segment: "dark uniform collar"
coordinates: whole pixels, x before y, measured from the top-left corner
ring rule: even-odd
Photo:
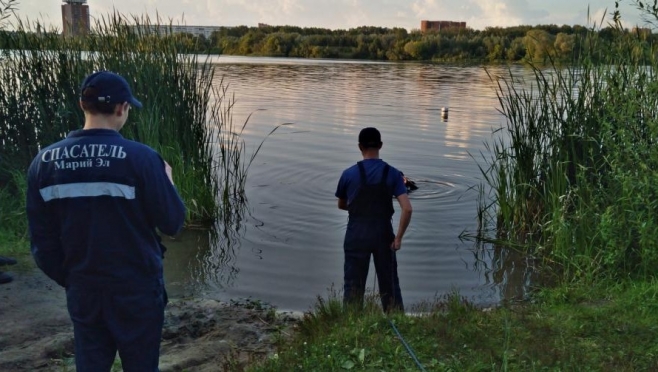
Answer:
[[[118,137],[122,138],[122,135],[118,132],[114,130],[110,129],[81,129],[70,132],[67,138],[70,138],[86,136],[103,136]]]

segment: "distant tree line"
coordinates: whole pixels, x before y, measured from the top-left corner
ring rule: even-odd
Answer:
[[[416,60],[424,61],[518,61],[526,59],[540,61],[550,58],[557,60],[572,60],[579,57],[588,46],[587,39],[595,36],[604,42],[595,45],[602,45],[623,33],[631,37],[640,37],[646,42],[647,52],[658,36],[647,33],[638,34],[612,27],[603,28],[597,31],[581,26],[537,25],[539,26],[490,27],[483,30],[463,29],[451,29],[427,32],[416,30],[410,32],[402,28],[360,27],[347,30],[332,30],[320,28],[304,28],[292,26],[240,27],[227,27],[213,33],[209,39],[186,35],[186,43],[190,51],[207,52],[230,55],[245,55],[311,58],[341,58],[398,61]]]
[[[634,32],[613,27],[594,30],[583,26],[528,25],[511,27],[489,27],[483,30],[463,29],[446,29],[439,31],[422,32],[418,30],[409,32],[404,28],[362,27],[345,30],[333,30],[321,28],[305,28],[293,26],[237,27],[224,27],[213,33],[210,38],[188,34],[178,34],[167,36],[178,39],[181,53],[206,53],[232,55],[313,58],[363,59],[389,61],[513,61],[529,60],[536,61],[545,61],[549,58],[558,61],[567,61],[576,59],[594,44],[598,48],[619,36],[642,39],[642,47],[635,53],[653,53],[653,46],[658,37],[648,32]],[[18,46],[10,45],[11,38],[0,33],[0,48],[5,49]],[[601,42],[593,43],[587,41],[596,38]]]

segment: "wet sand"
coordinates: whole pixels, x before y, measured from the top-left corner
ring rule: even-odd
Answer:
[[[160,368],[161,372],[174,371],[229,371],[241,370],[246,365],[268,357],[275,352],[275,340],[280,337],[289,337],[299,319],[299,314],[277,313],[272,309],[255,302],[246,301],[226,303],[198,298],[194,299],[171,299],[167,307],[161,349]],[[65,291],[37,270],[11,273],[15,279],[12,283],[0,285],[0,371],[75,371],[73,360],[73,339],[72,326],[66,308]]]

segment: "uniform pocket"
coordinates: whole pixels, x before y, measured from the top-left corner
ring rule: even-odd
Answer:
[[[72,321],[76,323],[88,324],[89,325],[98,322],[101,317],[102,311],[102,303],[103,291],[95,291],[69,287],[66,291],[67,303],[67,308]]]
[[[153,317],[155,314],[159,314],[163,312],[165,304],[164,288],[156,288],[151,290],[138,291],[126,293],[115,293],[113,297],[113,303],[116,316],[120,319],[145,319]]]

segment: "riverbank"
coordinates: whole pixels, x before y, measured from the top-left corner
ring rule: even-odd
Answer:
[[[167,307],[161,352],[160,371],[241,371],[247,366],[274,354],[276,343],[292,334],[293,329],[299,318],[289,314],[276,313],[273,308],[254,302],[242,302],[222,303],[214,300],[194,299],[173,299]],[[67,314],[65,292],[37,270],[22,268],[14,272],[14,282],[0,286],[0,370],[7,372],[32,371],[74,371],[72,324]]]
[[[549,289],[536,293],[533,301],[485,310],[476,308],[456,295],[446,297],[432,306],[430,314],[421,317],[394,315],[389,319],[395,326],[395,330],[377,307],[358,315],[343,312],[339,303],[330,301],[319,306],[313,315],[307,317],[299,324],[295,339],[281,348],[276,357],[251,371],[331,371],[348,370],[373,371],[482,371],[658,371],[658,311],[657,306],[658,282],[629,282],[592,286],[584,284]],[[396,334],[396,330],[403,336],[403,343]],[[405,342],[413,353],[406,350]]]
[[[444,297],[434,303],[406,309],[410,311],[425,311],[425,316],[394,315],[387,319],[373,301],[363,313],[345,312],[337,299],[321,300],[312,313],[303,318],[278,313],[272,308],[257,302],[225,303],[202,299],[173,299],[167,308],[162,345],[161,371],[256,371],[421,370],[395,332],[399,332],[422,367],[429,371],[503,370],[507,371],[552,370],[638,371],[658,370],[658,282],[626,281],[621,283],[567,285],[535,292],[531,301],[507,305],[485,310],[475,307],[455,294]],[[0,255],[12,252],[18,255],[19,265],[9,268],[16,278],[12,283],[0,286],[0,371],[74,371],[72,329],[66,308],[65,293],[35,268],[23,242],[0,241]]]

